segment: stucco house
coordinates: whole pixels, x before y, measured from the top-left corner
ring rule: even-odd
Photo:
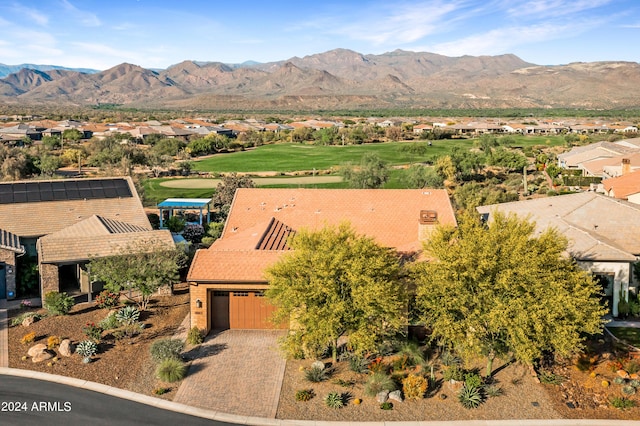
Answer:
[[[583,268],[591,272],[602,284],[613,314],[618,315],[617,307],[621,291],[626,299],[630,289],[633,293],[637,293],[638,283],[633,279],[633,264],[639,260],[640,252],[640,206],[592,192],[584,192],[572,194],[477,207],[478,212],[487,220],[491,220],[491,216],[497,212],[508,214],[512,213],[535,222],[539,233],[550,227],[554,228],[568,239],[568,254]]]
[[[20,295],[16,280],[20,275],[20,266],[38,265],[41,297],[50,291],[90,292],[90,279],[87,262],[93,258],[118,254],[124,248],[134,247],[142,251],[154,247],[174,247],[173,239],[169,231],[152,230],[132,181],[129,177],[112,178],[52,180],[0,183],[0,299],[12,299]]]
[[[605,195],[619,199],[626,200],[635,204],[640,204],[640,170],[625,173],[617,177],[603,180],[602,185]]]
[[[436,189],[400,190],[294,189],[241,188],[236,193],[222,235],[210,248],[197,251],[187,277],[190,285],[191,305],[191,324],[208,332],[213,329],[257,329],[275,327],[267,321],[274,309],[262,296],[268,284],[263,272],[289,250],[288,238],[301,228],[317,230],[327,225],[337,225],[348,220],[357,233],[371,236],[380,244],[406,254],[420,253],[423,241],[437,224],[457,224],[447,191]]]

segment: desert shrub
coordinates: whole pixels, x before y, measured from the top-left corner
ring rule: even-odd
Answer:
[[[150,347],[150,352],[152,359],[156,362],[160,362],[166,359],[180,359],[180,354],[184,347],[184,343],[182,340],[178,339],[165,338],[165,339],[156,340]]]
[[[191,345],[197,345],[203,343],[204,339],[203,335],[200,329],[199,328],[194,326],[189,331],[187,337],[187,342]]]
[[[636,388],[630,385],[624,385],[621,390],[623,394],[628,396],[633,395],[636,393]]]
[[[632,408],[636,406],[636,404],[634,400],[629,399],[625,397],[613,397],[610,401],[611,406],[618,409],[623,409]]]
[[[384,402],[380,404],[380,408],[383,410],[391,410],[393,409],[393,405],[391,402],[387,401]]]
[[[60,337],[51,335],[53,336],[49,336],[47,340],[47,348],[50,349],[50,350],[55,348],[55,347],[60,345],[61,341]]]
[[[94,323],[86,323],[82,330],[88,338],[94,341],[99,342],[101,338],[101,335],[103,330],[98,326]]]
[[[385,390],[392,391],[396,389],[396,385],[392,378],[386,374],[382,372],[378,372],[370,375],[365,384],[364,389],[364,393],[368,396],[375,396],[380,392]]]
[[[132,306],[126,306],[116,312],[115,316],[118,322],[123,325],[133,325],[139,320],[140,312],[136,307]]]
[[[136,336],[141,333],[144,328],[144,324],[138,322],[133,324],[127,325],[115,330],[112,334],[118,340],[126,338],[132,338]]]
[[[410,374],[402,380],[402,388],[404,395],[406,399],[415,399],[417,400],[423,398],[426,391],[428,387],[428,381],[424,377],[414,374]]]
[[[315,366],[305,371],[305,376],[306,380],[310,381],[315,383],[323,381],[327,379],[329,375],[327,370],[323,368],[319,368]]]
[[[94,341],[90,340],[85,340],[77,344],[76,348],[76,352],[83,357],[88,357],[92,356],[96,354],[98,349],[97,345]]]
[[[103,290],[96,296],[95,301],[99,308],[104,308],[109,309],[115,307],[119,305],[120,294],[112,292],[108,290]]]
[[[343,396],[340,393],[336,392],[330,392],[330,393],[326,395],[324,401],[327,406],[327,407],[336,409],[341,408],[345,405]]]
[[[469,372],[464,374],[464,378],[465,386],[470,387],[482,387],[483,385],[483,381],[480,375],[474,372]]]
[[[619,376],[616,376],[613,381],[614,383],[615,384],[620,385],[625,384],[626,380],[623,378]]]
[[[460,381],[464,380],[464,370],[454,364],[447,368],[443,370],[443,378],[446,382],[447,381],[451,380]]]
[[[629,374],[633,374],[638,373],[639,370],[640,372],[640,364],[634,360],[630,360],[624,364],[624,370],[628,372]]]
[[[339,378],[334,380],[333,379],[332,383],[342,387],[351,387],[355,385],[355,381],[353,380],[346,380]]]
[[[418,342],[412,340],[402,344],[399,351],[401,358],[405,360],[405,366],[413,366],[423,364],[425,361],[425,357],[424,352],[420,346]]]
[[[162,395],[170,391],[172,389],[163,387],[158,387],[153,390],[153,394],[158,395]]]
[[[61,292],[53,291],[45,294],[43,306],[51,315],[67,315],[74,303],[74,299],[65,292],[59,293]]]
[[[544,371],[540,371],[538,375],[539,377],[540,382],[546,384],[559,385],[563,383],[565,379],[563,376],[556,374],[552,372]]]
[[[489,397],[495,397],[500,396],[504,394],[504,390],[500,387],[494,384],[486,386],[485,387],[484,389],[486,394]]]
[[[458,394],[458,399],[462,406],[468,409],[476,408],[483,402],[484,398],[481,387],[468,387],[465,383],[460,390]]]
[[[452,352],[448,351],[444,351],[446,352],[443,352],[440,358],[441,359],[441,363],[445,366],[451,367],[452,366],[459,366],[461,363],[461,359],[456,355]]]
[[[119,323],[115,315],[115,312],[111,312],[111,313],[98,323],[98,326],[104,330],[111,330],[115,329],[119,327]]]
[[[298,390],[295,395],[296,402],[297,401],[306,402],[313,398],[315,395],[313,389],[301,389],[303,390]]]
[[[205,234],[203,226],[198,224],[194,224],[190,225],[186,225],[182,233],[183,237],[188,241],[192,243],[200,243]]]
[[[11,322],[11,326],[16,326],[22,324],[22,323],[26,318],[30,317],[34,317],[34,321],[41,319],[41,315],[35,312],[25,312],[13,318]]]
[[[363,373],[367,371],[368,365],[368,361],[366,358],[356,355],[352,355],[348,361],[350,370],[356,373]]]
[[[640,380],[636,379],[634,379],[629,382],[630,387],[631,386],[632,386],[637,389],[640,388]]]
[[[20,341],[23,344],[33,343],[35,339],[36,335],[36,333],[35,332],[31,332],[24,335],[23,336]]]
[[[584,372],[589,371],[592,367],[593,365],[589,357],[585,355],[579,357],[576,363],[576,368],[580,371]]]
[[[378,357],[369,363],[368,368],[372,373],[387,373],[389,369],[389,366],[383,361],[382,357]]]
[[[169,358],[161,361],[157,368],[156,373],[157,378],[165,382],[171,383],[182,380],[184,378],[186,371],[186,366],[181,360],[173,358]]]

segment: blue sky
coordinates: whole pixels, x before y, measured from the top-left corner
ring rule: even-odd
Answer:
[[[266,62],[304,56],[339,48],[346,48],[365,54],[379,54],[397,49],[438,53],[446,56],[515,54],[529,62],[548,65],[606,60],[640,61],[640,2],[636,0],[487,0],[363,1],[357,0],[309,2],[305,1],[133,0],[1,0],[0,5],[0,63],[10,64],[33,63],[104,69],[126,62],[150,68],[162,68],[186,60],[212,61],[238,63],[250,60]]]

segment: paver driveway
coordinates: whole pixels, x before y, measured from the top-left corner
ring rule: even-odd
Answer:
[[[189,355],[196,358],[191,365],[187,376],[178,390],[174,401],[185,404],[222,412],[240,415],[275,418],[285,367],[285,361],[277,347],[277,339],[285,333],[281,330],[226,330],[218,333],[212,332],[197,351]]]

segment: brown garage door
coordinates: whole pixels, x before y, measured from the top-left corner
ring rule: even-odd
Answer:
[[[269,320],[275,309],[263,296],[262,292],[248,291],[238,291],[234,292],[230,292],[229,301],[229,324],[231,329],[270,329],[277,328]]]

